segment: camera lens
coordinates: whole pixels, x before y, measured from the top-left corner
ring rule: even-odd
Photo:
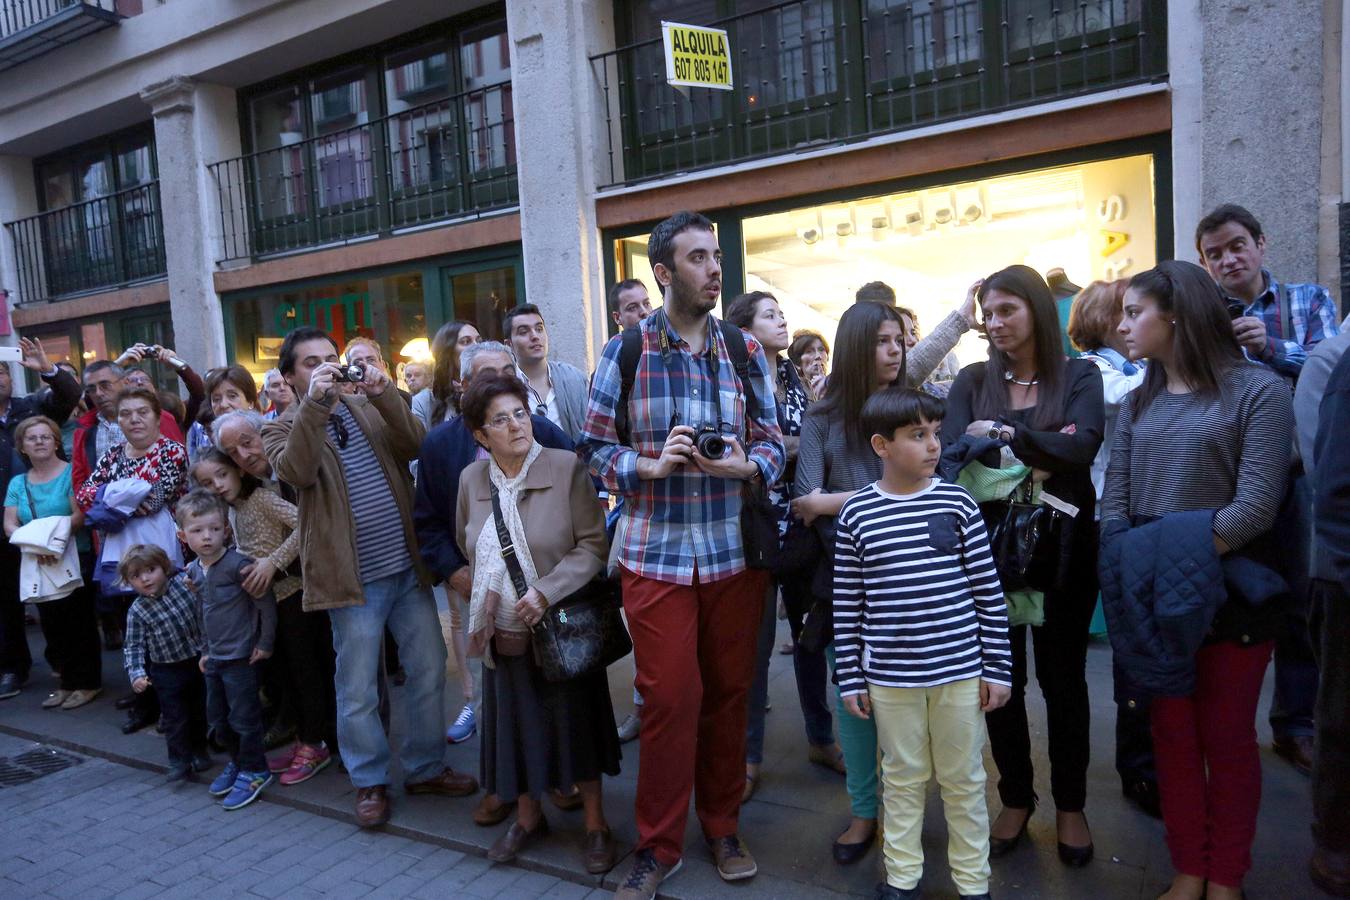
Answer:
[[[699,435],[697,442],[697,448],[699,453],[707,459],[720,459],[725,456],[727,448],[725,440],[718,434],[709,432]]]

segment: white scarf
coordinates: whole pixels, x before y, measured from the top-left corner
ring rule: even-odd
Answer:
[[[485,647],[495,630],[514,631],[528,630],[516,614],[515,607],[518,597],[505,562],[493,514],[489,514],[476,540],[468,628],[470,640]],[[489,455],[488,466],[490,482],[498,491],[502,516],[528,587],[536,581],[538,576],[526,538],[524,525],[519,512],[519,495],[532,464],[542,452],[542,446],[536,441],[532,445],[518,474],[512,478],[507,477],[493,458]],[[485,661],[491,666],[491,654],[483,653]]]

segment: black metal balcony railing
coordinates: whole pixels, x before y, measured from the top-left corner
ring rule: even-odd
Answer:
[[[123,16],[117,0],[0,0],[0,71],[28,61],[102,29],[116,25]],[[140,11],[138,2],[132,12]]]
[[[224,260],[252,257],[322,245],[514,205],[518,200],[510,83],[472,91],[316,137],[207,166],[219,190]]]
[[[158,181],[153,181],[118,192],[13,222],[5,226],[12,236],[18,268],[20,302],[45,300],[162,277],[166,271]]]
[[[626,46],[590,58],[605,99],[611,185],[775,154],[840,143],[939,122],[1153,80],[1166,75],[1165,0],[792,0],[705,24],[727,29],[732,53],[733,90],[667,86],[660,38]]]

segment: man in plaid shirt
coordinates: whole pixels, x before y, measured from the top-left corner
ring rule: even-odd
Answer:
[[[1227,297],[1243,306],[1243,315],[1233,320],[1234,333],[1248,357],[1296,383],[1309,354],[1322,340],[1339,335],[1339,316],[1334,299],[1325,287],[1311,283],[1280,283],[1263,264],[1266,238],[1259,222],[1251,212],[1235,204],[1223,204],[1201,220],[1196,229],[1196,245],[1203,263]],[[1283,633],[1278,637],[1274,654],[1275,684],[1270,716],[1275,752],[1307,775],[1311,770],[1314,746],[1314,711],[1319,675],[1309,636],[1308,619],[1309,586],[1305,575],[1291,586],[1296,600],[1286,613]],[[1290,491],[1302,516],[1311,516],[1311,498],[1306,495],[1306,486],[1299,477]]]
[[[737,834],[743,775],[748,690],[752,679],[758,624],[768,584],[767,573],[746,567],[740,526],[741,496],[745,482],[776,483],[786,463],[765,356],[753,339],[744,336],[756,409],[747,409],[747,391],[740,385],[723,330],[712,314],[721,292],[721,253],[710,221],[697,213],[681,212],[658,225],[649,238],[648,256],[664,295],[664,308],[640,323],[642,347],[628,401],[629,444],[621,445],[615,415],[622,384],[620,361],[623,336],[610,340],[595,372],[579,451],[608,489],[623,493],[624,505],[616,538],[626,612],[635,647],[638,691],[645,700],[636,809],[639,838],[635,864],[615,898],[649,898],[680,863],[690,793],[696,790],[696,810],[724,880],[753,877],[757,866]],[[712,424],[727,442],[727,453],[718,460],[696,451],[696,430]]]
[[[123,644],[124,666],[134,691],[139,694],[153,684],[159,697],[170,762],[169,781],[186,780],[192,771],[201,772],[212,766],[206,744],[205,686],[198,662],[205,646],[198,615],[196,596],[184,575],[175,575],[169,557],[161,547],[137,544],[128,549],[119,564],[119,576],[136,591],[137,597],[128,610]]]

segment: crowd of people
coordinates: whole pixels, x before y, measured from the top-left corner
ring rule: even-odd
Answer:
[[[616,330],[590,375],[551,357],[544,313],[528,303],[506,313],[499,343],[468,322],[448,322],[431,338],[432,360],[393,372],[378,342],[362,335],[343,346],[317,327],[290,331],[261,386],[239,365],[198,374],[170,348],[138,345],[76,373],[24,339],[22,365],[42,378],[42,391],[15,397],[9,368],[0,366],[6,535],[0,558],[0,700],[18,695],[31,674],[23,603],[35,603],[56,684],[42,706],[68,712],[100,697],[102,648],[124,651],[126,733],[160,723],[172,781],[189,781],[227,759],[208,789],[229,810],[339,764],[355,788],[355,821],[376,828],[390,819],[395,754],[406,793],[479,798],[472,819],[486,828],[511,820],[487,854],[502,863],[551,833],[543,802],[584,815],[581,866],[598,875],[617,862],[601,785],[621,770],[621,744],[639,739],[635,855],[615,898],[652,898],[682,864],[690,799],[721,878],[747,880],[758,870],[738,817],[763,777],[769,660],[791,653],[808,760],[842,776],[853,817],[832,843],[835,863],[850,866],[882,844],[881,900],[919,897],[925,785],[936,776],[947,822],[949,872],[962,898],[988,898],[992,862],[1018,849],[1038,804],[1026,702],[1028,637],[1048,720],[1045,736],[1059,860],[1072,868],[1090,864],[1088,631],[1100,598],[1114,651],[1115,761],[1125,798],[1163,821],[1176,876],[1163,898],[1239,898],[1250,861],[1262,781],[1255,726],[1261,683],[1275,658],[1274,751],[1313,778],[1313,880],[1329,893],[1350,897],[1350,458],[1350,362],[1335,303],[1324,287],[1280,282],[1264,265],[1266,235],[1248,210],[1225,204],[1196,226],[1197,264],[1169,261],[1123,280],[1078,287],[1065,330],[1055,304],[1066,283],[1014,264],[981,279],[927,335],[890,285],[864,283],[832,336],[790,329],[775,295],[760,290],[729,299],[721,319],[722,252],[709,219],[682,211],[654,228],[647,245],[660,303],[635,279],[614,284],[607,299]],[[620,631],[634,652],[633,709],[618,723],[603,659],[580,663],[556,646],[568,613],[598,615],[605,644]],[[446,765],[445,746],[481,737],[477,777]],[[988,343],[984,361],[960,368],[952,350],[973,329]],[[153,359],[177,374],[189,398],[157,391],[144,363]],[[1000,810],[986,808],[985,739],[993,750]],[[605,617],[605,598],[618,593],[627,627]],[[459,695],[446,707],[448,656],[453,654]],[[775,646],[778,617],[788,619],[791,643]],[[444,634],[434,590],[442,590],[450,624]],[[390,701],[404,707],[392,747]]]

